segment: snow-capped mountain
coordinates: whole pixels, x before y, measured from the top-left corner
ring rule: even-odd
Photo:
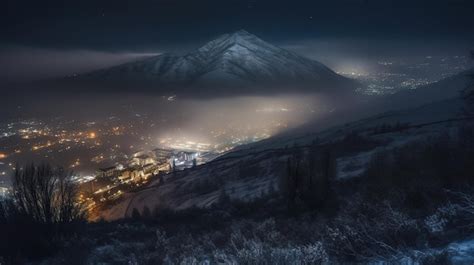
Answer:
[[[204,89],[211,92],[243,92],[264,93],[278,90],[282,92],[305,91],[343,91],[355,88],[355,82],[337,74],[324,65],[268,43],[253,35],[243,30],[230,34],[225,34],[206,44],[200,48],[183,56],[179,56],[171,54],[163,54],[138,61],[96,71],[68,79],[73,81],[104,85],[109,83],[132,87],[136,89],[144,87],[148,90],[162,92],[193,93],[191,88],[200,88],[198,92],[202,93]],[[225,88],[238,88],[231,90]]]

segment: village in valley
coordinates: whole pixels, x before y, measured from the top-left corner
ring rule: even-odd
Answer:
[[[157,148],[150,151],[140,151],[133,154],[129,160],[117,164],[109,167],[99,168],[94,176],[84,177],[77,180],[80,184],[79,201],[84,204],[90,220],[96,220],[99,216],[101,210],[111,205],[125,193],[138,190],[144,185],[152,181],[163,182],[163,176],[174,171],[195,167],[216,157],[216,153],[182,150],[174,150],[161,148]]]

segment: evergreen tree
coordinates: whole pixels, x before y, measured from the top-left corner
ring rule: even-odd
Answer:
[[[298,160],[293,157],[288,157],[286,165],[286,174],[282,174],[280,182],[280,189],[284,197],[287,202],[287,207],[290,212],[294,209],[295,201],[297,196],[297,192],[299,173],[299,164]]]
[[[131,217],[133,220],[139,220],[141,219],[141,215],[137,208],[133,208],[132,212]]]
[[[143,211],[142,217],[147,220],[151,218],[152,214],[151,216],[151,210],[148,208],[150,207],[144,206]]]
[[[472,70],[469,74],[470,79],[471,79],[467,87],[463,90],[462,95],[466,102],[465,111],[467,115],[474,115],[474,70]],[[474,63],[474,50],[471,50],[470,55],[471,61],[473,61]]]
[[[226,205],[230,203],[230,198],[227,193],[226,194],[225,188],[222,188],[219,195],[218,202],[221,205]]]

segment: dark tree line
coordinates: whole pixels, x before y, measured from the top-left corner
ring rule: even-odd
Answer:
[[[288,210],[292,211],[296,209],[299,203],[314,209],[320,209],[326,205],[331,195],[331,181],[335,176],[336,167],[335,158],[332,152],[328,149],[322,149],[314,143],[308,151],[297,151],[288,158],[286,164],[286,171],[280,177],[280,189],[287,203]]]
[[[472,160],[474,156],[474,128],[467,125],[458,129],[457,134],[450,135],[446,134],[438,137],[411,143],[395,149],[383,151],[373,156],[364,175],[364,185],[369,189],[367,193],[372,198],[369,200],[383,200],[389,198],[399,198],[406,209],[429,209],[438,201],[446,200],[446,190],[462,190],[474,185],[473,173],[474,167]]]
[[[471,80],[466,88],[463,90],[462,95],[466,102],[466,106],[465,111],[467,115],[474,115],[474,70],[471,70],[468,74]],[[474,63],[474,50],[470,50],[470,55],[471,61],[473,61]]]
[[[395,124],[391,124],[383,123],[374,127],[373,130],[373,134],[381,134],[385,133],[394,132],[400,131],[406,129],[410,127],[410,125],[411,124],[407,123],[396,122]]]

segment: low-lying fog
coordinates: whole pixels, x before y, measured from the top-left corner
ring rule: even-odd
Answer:
[[[130,155],[140,150],[151,150],[157,147],[179,148],[203,148],[212,151],[228,150],[235,146],[264,139],[289,129],[300,126],[334,111],[334,105],[321,95],[307,95],[244,96],[228,98],[202,99],[191,99],[169,96],[118,94],[111,95],[90,95],[39,97],[34,99],[10,100],[10,116],[2,119],[0,143],[0,152],[7,156],[0,166],[0,172],[12,169],[6,166],[17,161],[21,163],[46,161],[54,164],[72,168],[76,172],[87,174],[93,173],[97,168],[114,165],[114,157]],[[88,137],[92,132],[95,137]],[[60,139],[70,139],[65,142]]]
[[[156,129],[162,132],[188,131],[193,133],[200,132],[205,135],[207,131],[231,127],[238,129],[251,128],[262,128],[271,123],[278,122],[282,124],[282,128],[298,126],[325,113],[334,109],[325,97],[317,94],[304,94],[265,96],[244,96],[228,98],[200,99],[182,98],[175,96],[138,95],[128,94],[119,94],[115,95],[81,95],[62,97],[39,97],[29,100],[24,99],[14,103],[10,102],[12,113],[3,120],[29,119],[33,118],[43,120],[59,118],[66,120],[89,121],[98,121],[112,117],[116,117],[125,121],[139,117],[146,117],[150,122],[162,124],[162,128]]]

